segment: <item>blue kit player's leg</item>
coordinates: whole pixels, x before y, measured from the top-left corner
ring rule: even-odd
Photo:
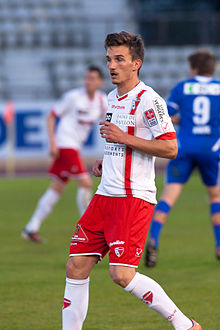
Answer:
[[[206,185],[209,199],[210,209],[210,216],[214,234],[215,240],[216,257],[220,260],[220,197],[219,180],[220,176],[219,169],[219,156],[218,152],[208,152],[203,158],[201,154],[197,156],[198,165],[204,184]]]
[[[159,245],[159,240],[162,229],[172,207],[175,203],[181,193],[183,185],[189,178],[191,174],[194,167],[194,164],[191,159],[190,156],[180,151],[176,159],[169,162],[167,169],[167,173],[166,184],[160,200],[155,210],[150,231],[150,237],[147,244],[146,251],[146,267],[154,267],[156,264]]]

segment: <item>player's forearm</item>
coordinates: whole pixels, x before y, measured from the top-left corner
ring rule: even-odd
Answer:
[[[137,150],[146,154],[163,158],[173,159],[176,157],[178,149],[176,139],[170,140],[164,140],[160,139],[156,140],[147,140],[134,136],[126,134],[124,136],[124,144],[125,144],[133,149]]]
[[[55,142],[55,132],[54,134],[55,128],[55,119],[54,115],[50,113],[48,116],[47,121],[47,126],[49,141],[50,144],[54,144]]]

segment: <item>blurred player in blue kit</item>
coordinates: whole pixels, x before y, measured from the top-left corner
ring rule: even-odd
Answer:
[[[199,171],[203,182],[207,189],[208,198],[210,206],[210,215],[215,238],[216,257],[220,260],[220,201],[219,180],[220,176],[219,169],[219,158],[220,138],[219,134],[220,120],[220,82],[212,77],[215,70],[216,60],[213,54],[204,48],[196,52],[191,54],[188,58],[190,66],[190,74],[192,78],[178,83],[172,90],[169,98],[167,102],[169,114],[171,116],[173,123],[179,125],[178,141],[179,147],[177,158],[170,161],[167,168],[166,183],[162,195],[154,213],[150,234],[146,249],[146,267],[153,267],[156,265],[159,245],[159,239],[162,229],[171,209],[182,192],[183,186],[188,180],[196,167]]]

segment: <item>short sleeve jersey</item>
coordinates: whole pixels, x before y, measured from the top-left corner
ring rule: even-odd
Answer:
[[[101,91],[97,91],[93,99],[89,98],[84,88],[78,88],[80,89],[75,89],[68,92],[63,95],[62,99],[57,102],[54,106],[52,111],[56,116],[60,118],[57,129],[56,134],[56,140],[58,148],[72,148],[78,150],[82,147],[82,145],[87,139],[90,133],[92,127],[95,122],[100,118],[104,118],[105,114],[107,110],[107,96],[103,93]]]
[[[150,140],[161,138],[176,139],[176,134],[168,113],[165,101],[151,88],[141,82],[132,90],[123,96],[118,97],[117,90],[112,91],[108,97],[108,111],[106,115],[106,120],[113,123],[126,133],[139,137],[143,139]],[[101,182],[97,190],[97,194],[108,196],[122,197],[129,196],[140,198],[154,204],[156,203],[156,194],[154,165],[155,157],[140,152],[122,144],[105,142],[105,147],[102,168],[102,175]]]
[[[178,83],[171,92],[170,96],[167,102],[168,110],[171,116],[179,114],[180,118],[180,122],[178,136],[179,143],[182,149],[194,152],[201,152],[210,150],[219,138],[220,116],[220,81],[210,78],[202,76],[197,76],[195,77]]]

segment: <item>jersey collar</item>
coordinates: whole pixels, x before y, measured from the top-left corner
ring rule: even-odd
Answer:
[[[116,97],[118,101],[124,100],[126,98],[133,95],[133,94],[135,95],[139,92],[142,87],[143,83],[144,84],[141,80],[136,87],[135,85],[135,88],[134,88],[127,93],[121,96],[118,95],[116,91]]]
[[[196,80],[202,83],[203,81],[203,83],[207,83],[211,81],[212,79],[213,81],[213,77],[209,77],[200,75],[198,75],[194,77]]]

